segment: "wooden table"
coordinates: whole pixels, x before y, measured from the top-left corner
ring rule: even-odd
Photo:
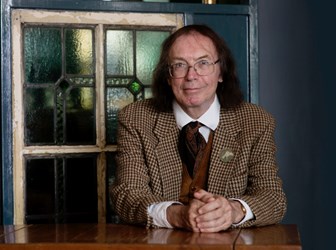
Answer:
[[[280,250],[301,250],[301,244],[299,234],[296,225],[286,225],[280,224],[278,225],[269,226],[265,227],[259,227],[244,229],[241,230],[239,235],[235,243],[235,250],[261,250],[265,249]]]
[[[180,230],[160,229],[146,229],[142,227],[126,225],[106,224],[61,224],[51,225],[41,224],[39,225],[8,225],[0,227],[0,249],[15,249],[36,250],[47,249],[56,250],[81,249],[85,250],[94,249],[100,250],[109,249],[125,249],[129,250],[136,249],[150,249],[154,250],[159,249],[209,249],[214,250],[218,249],[227,250],[267,249],[278,250],[286,249],[287,250],[293,249],[297,250],[301,249],[301,245],[297,227],[294,225],[277,225],[257,228],[243,229],[236,229],[219,233],[194,233]]]

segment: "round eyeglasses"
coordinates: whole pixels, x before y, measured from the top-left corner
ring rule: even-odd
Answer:
[[[215,68],[215,64],[219,62],[219,58],[216,62],[211,62],[207,60],[201,60],[197,62],[192,66],[189,65],[181,62],[170,65],[168,69],[169,69],[169,73],[172,78],[183,78],[187,75],[190,68],[193,68],[198,75],[201,76],[205,76],[209,75],[213,73]]]

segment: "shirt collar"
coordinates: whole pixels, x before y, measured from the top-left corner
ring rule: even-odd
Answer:
[[[217,128],[219,122],[220,110],[220,104],[216,95],[215,98],[213,102],[210,106],[208,110],[198,119],[197,120],[209,128],[213,130]],[[173,110],[176,122],[179,129],[180,129],[184,126],[190,122],[195,120],[188,115],[174,99],[173,104]]]

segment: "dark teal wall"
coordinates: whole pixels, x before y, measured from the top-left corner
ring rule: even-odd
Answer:
[[[288,210],[284,222],[298,224],[304,250],[334,249],[332,232],[336,221],[335,211],[336,188],[332,186],[336,183],[336,148],[334,144],[336,140],[336,44],[336,34],[335,21],[333,17],[336,4],[331,0],[324,1],[302,0],[259,0],[259,12],[260,92],[260,104],[273,114],[277,121],[276,139],[278,148],[278,161],[288,199]]]
[[[298,224],[303,244],[305,250],[333,249],[331,245],[333,241],[332,233],[336,220],[335,211],[336,189],[333,184],[336,183],[336,150],[334,146],[336,139],[336,54],[336,34],[335,21],[333,17],[336,4],[333,0],[320,1],[316,0],[259,0],[259,17],[260,103],[276,118],[277,124],[276,138],[278,149],[278,161],[288,199],[288,211],[283,223],[291,223]],[[2,125],[10,126],[9,120]],[[8,71],[8,66],[2,68]],[[3,4],[9,0],[3,0]]]

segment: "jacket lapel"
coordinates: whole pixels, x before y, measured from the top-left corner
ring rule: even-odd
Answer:
[[[162,185],[163,190],[162,191],[164,197],[171,200],[177,200],[179,196],[180,191],[180,187],[182,179],[182,173],[181,169],[182,163],[179,155],[178,148],[178,142],[179,130],[177,127],[173,113],[165,113],[163,112],[158,115],[157,123],[153,131],[158,141],[156,148],[157,158]]]
[[[215,131],[210,162],[208,186],[208,191],[213,193],[225,195],[226,194],[227,186],[232,171],[236,165],[237,157],[240,147],[239,143],[237,141],[237,135],[240,129],[234,110],[225,110],[221,110],[219,125]]]

